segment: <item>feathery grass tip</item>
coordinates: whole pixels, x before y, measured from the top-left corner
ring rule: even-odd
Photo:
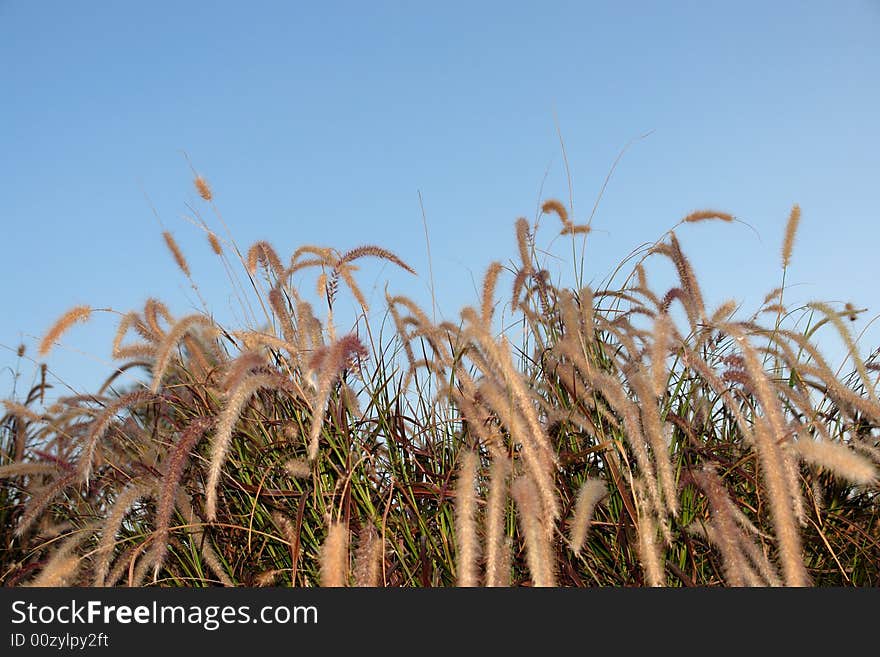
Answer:
[[[190,270],[187,262],[183,254],[178,245],[169,231],[164,231],[163,236],[164,240],[176,263],[183,273],[188,277],[190,276]]]
[[[792,208],[786,227],[782,250],[782,264],[783,268],[787,268],[789,264],[793,248],[796,232],[798,228],[801,216],[801,210],[799,205],[795,204]]]
[[[207,201],[211,201],[213,197],[212,191],[208,183],[203,177],[199,175],[194,180],[194,184],[199,194],[203,199]]]
[[[87,321],[91,315],[92,311],[89,305],[81,305],[73,308],[66,312],[50,329],[41,341],[38,351],[40,357],[46,356],[60,336],[68,330],[74,323]]]

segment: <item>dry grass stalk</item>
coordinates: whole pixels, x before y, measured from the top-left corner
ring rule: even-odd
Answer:
[[[369,353],[354,333],[339,339],[327,348],[321,348],[314,353],[309,365],[310,369],[320,371],[316,393],[312,407],[313,411],[312,425],[308,439],[308,460],[313,460],[317,455],[320,433],[323,423],[323,418],[330,395],[332,385],[340,374],[348,365],[350,358],[366,358]]]
[[[87,305],[81,305],[70,309],[53,325],[45,335],[39,345],[38,352],[40,357],[46,356],[57,341],[74,323],[87,321],[90,318],[92,311],[91,307]]]
[[[872,462],[843,444],[826,440],[815,440],[808,436],[803,436],[792,445],[802,460],[813,465],[825,468],[837,476],[858,485],[870,486],[876,484],[878,479],[878,471]]]
[[[273,586],[278,577],[283,571],[278,569],[274,569],[258,574],[254,580],[255,587],[269,587]]]
[[[607,494],[607,483],[601,479],[587,479],[580,487],[574,509],[573,515],[569,523],[569,546],[576,553],[580,553],[584,548],[593,513],[597,505]]]
[[[188,264],[183,254],[178,245],[169,231],[164,231],[162,235],[164,240],[176,263],[180,270],[189,278],[191,274]]]
[[[705,492],[712,510],[713,526],[715,530],[713,534],[713,541],[718,547],[722,555],[725,572],[725,579],[727,584],[740,587],[749,584],[748,580],[747,567],[740,545],[742,540],[741,531],[737,525],[733,511],[733,505],[723,483],[712,468],[704,468],[704,470],[691,473],[694,480]]]
[[[551,543],[551,536],[542,520],[541,501],[536,487],[530,476],[522,475],[511,484],[511,493],[517,505],[520,525],[525,542],[527,561],[533,585],[537,587],[552,587],[556,585],[554,550]]]
[[[801,219],[801,207],[796,203],[792,208],[786,226],[781,255],[783,269],[789,266],[797,230]]]
[[[116,542],[116,536],[126,515],[134,504],[146,495],[151,494],[151,486],[142,481],[132,481],[120,493],[112,505],[100,530],[100,541],[95,554],[97,561],[95,568],[94,586],[100,587],[104,586],[110,567]]]
[[[531,237],[529,223],[523,216],[516,220],[515,229],[521,264],[521,271],[524,277],[531,273],[532,267],[530,252],[530,241]],[[518,296],[514,293],[514,297]]]
[[[661,587],[665,585],[665,578],[662,564],[663,560],[657,541],[657,534],[658,530],[651,503],[645,493],[645,483],[636,479],[633,483],[634,495],[638,510],[638,550],[648,587]]]
[[[863,360],[859,355],[857,346],[848,328],[841,318],[839,313],[834,311],[831,307],[824,303],[820,302],[810,302],[806,307],[818,310],[823,313],[830,322],[834,325],[845,344],[847,348],[849,356],[853,363],[860,377],[866,393],[871,401],[880,406],[880,400],[876,394],[875,387],[871,381]]]
[[[171,361],[174,351],[183,337],[187,332],[200,325],[210,329],[214,329],[214,323],[210,318],[202,314],[191,314],[179,320],[166,335],[157,349],[152,381],[150,390],[154,393],[158,392],[164,375]]]
[[[33,587],[65,587],[71,585],[71,581],[75,578],[81,562],[81,557],[76,555],[62,554],[56,554],[43,566],[38,575],[28,586]]]
[[[702,293],[696,275],[690,262],[684,254],[674,232],[670,232],[671,258],[677,269],[682,286],[687,295],[688,301],[686,305],[691,308],[692,317],[692,328],[699,321],[705,318],[705,308]]]
[[[543,213],[554,213],[557,215],[564,226],[570,226],[572,223],[569,218],[567,209],[561,202],[555,199],[549,199],[543,203],[541,209]]]
[[[305,459],[293,459],[285,463],[285,469],[292,477],[306,479],[311,477],[312,473],[311,465]]]
[[[159,488],[153,543],[147,561],[158,569],[164,561],[167,552],[170,522],[183,473],[190,459],[190,455],[195,447],[213,423],[213,418],[202,417],[193,420],[181,434],[177,443],[167,457],[167,461]]]
[[[206,538],[199,541],[201,552],[201,556],[205,563],[217,577],[220,582],[225,586],[234,588],[235,584],[226,572],[226,570],[220,558],[209,539]]]
[[[713,219],[718,219],[727,222],[732,222],[735,218],[731,214],[715,210],[700,210],[690,213],[681,220],[681,223],[690,223]]]
[[[150,333],[143,336],[149,340],[156,342],[161,341],[167,331],[161,327],[160,318],[170,327],[174,325],[174,319],[165,304],[155,298],[150,298],[145,302],[144,311],[144,318],[149,328]]]
[[[677,486],[670,455],[670,450],[660,418],[657,402],[653,399],[650,384],[645,373],[639,368],[634,368],[628,379],[640,402],[639,406],[643,430],[651,447],[656,468],[665,503],[665,509],[674,517],[678,512],[678,503]],[[656,511],[661,512],[659,506]]]
[[[96,448],[107,432],[116,416],[124,409],[133,409],[156,398],[154,393],[144,390],[139,390],[120,397],[108,404],[105,408],[92,423],[78,462],[78,472],[84,482],[88,482],[91,476]]]
[[[513,364],[508,343],[503,336],[500,342],[493,340],[484,327],[475,324],[472,328],[494,365],[494,376],[500,379],[511,394],[511,398],[516,402],[515,411],[507,413],[514,418],[519,415],[523,421],[522,425],[514,421],[511,427],[512,437],[523,446],[523,454],[535,484],[538,488],[544,513],[549,528],[559,517],[559,504],[554,482],[556,463],[555,454],[545,429],[539,421],[533,398],[522,377]],[[504,406],[496,409],[504,421]]]
[[[623,420],[623,433],[635,456],[641,478],[645,483],[651,503],[651,508],[659,510],[663,509],[659,486],[654,464],[648,452],[637,405],[629,399],[619,380],[608,374],[591,370],[587,372],[581,371],[580,372],[591,386],[602,392],[611,407]],[[565,354],[578,354],[575,350],[568,349]]]
[[[296,345],[298,341],[289,310],[289,306],[282,290],[275,286],[268,294],[269,302],[274,314],[280,325],[282,334],[285,341],[292,345]]]
[[[347,586],[348,572],[348,546],[349,534],[347,526],[343,523],[336,521],[330,521],[327,534],[321,550],[320,581],[322,587],[342,587]]]
[[[726,543],[715,521],[708,520],[699,523],[695,521],[684,528],[686,533],[704,540],[718,548],[722,555],[723,563],[722,570],[725,585],[735,587],[759,587],[766,586],[767,582],[760,576],[748,562],[740,545],[735,545],[733,549],[738,562],[736,574],[732,576],[730,563],[726,555]]]
[[[276,252],[270,243],[266,241],[258,241],[251,246],[247,253],[246,262],[248,274],[255,275],[258,264],[262,264],[267,270],[271,270],[279,281],[285,277],[285,270]]]
[[[416,271],[391,251],[375,245],[363,245],[350,250],[342,255],[336,263],[335,268],[337,269],[351,262],[360,258],[369,256],[385,260],[395,264],[409,273],[415,275]]]
[[[92,526],[87,526],[71,532],[65,537],[47,562],[42,568],[34,579],[25,585],[29,587],[67,587],[76,585],[77,577],[85,559],[73,553],[90,535]]]
[[[223,256],[223,249],[218,237],[214,232],[210,231],[206,234],[211,248],[214,253],[219,256]]]
[[[281,530],[284,539],[288,545],[292,565],[291,580],[292,585],[296,585],[300,541],[299,536],[293,523],[289,518],[276,511],[272,513],[272,519],[276,527]]]
[[[139,314],[135,312],[129,312],[121,319],[114,337],[111,353],[113,358],[120,359],[141,355],[150,357],[154,355],[155,348],[152,343],[156,340],[155,335],[142,320]],[[122,342],[127,332],[133,327],[143,337],[149,341],[123,346]]]
[[[17,462],[0,466],[0,479],[3,479],[22,476],[44,475],[59,474],[59,466],[53,463],[35,462]]]
[[[786,586],[808,586],[810,581],[803,562],[801,537],[797,525],[791,499],[794,494],[800,496],[800,491],[787,490],[787,483],[784,471],[783,456],[769,422],[762,418],[755,418],[755,444],[762,470],[762,477],[767,488],[771,511],[771,515],[779,547]]]
[[[33,492],[15,529],[15,535],[20,537],[24,535],[39,518],[42,513],[54,500],[54,498],[79,478],[76,472],[67,472],[58,476],[55,480],[38,490]]]
[[[490,469],[490,475],[485,523],[486,545],[486,586],[490,587],[505,586],[509,583],[509,556],[505,553],[508,548],[505,542],[505,520],[508,495],[508,486],[507,481],[511,471],[510,461],[505,455],[499,454],[493,457]]]
[[[656,316],[653,340],[651,344],[651,380],[654,396],[658,399],[662,397],[667,388],[668,372],[666,364],[666,359],[669,349],[669,344],[673,329],[672,321],[666,313],[661,313]]]
[[[479,463],[479,457],[475,452],[468,450],[463,453],[456,484],[455,511],[455,526],[457,565],[457,586],[462,587],[473,587],[478,585],[478,569],[477,562],[479,555],[479,545],[476,529],[476,491],[475,487]]]
[[[382,562],[384,549],[382,540],[372,523],[363,526],[359,533],[358,546],[355,556],[354,575],[354,585],[358,587],[376,587],[380,585],[382,570]]]
[[[261,388],[275,388],[279,385],[277,377],[265,374],[256,374],[244,378],[237,387],[229,391],[224,405],[218,420],[212,445],[211,458],[206,489],[206,511],[209,520],[213,521],[217,514],[217,491],[222,467],[225,461],[233,433],[234,427],[245,406],[255,392]]]
[[[197,175],[194,180],[194,185],[197,191],[202,198],[207,201],[211,201],[213,198],[212,190],[206,180],[201,175]]]
[[[565,226],[561,229],[560,234],[572,234],[570,235],[585,234],[591,232],[591,226],[587,224],[580,224],[576,225],[572,224],[572,225]]]
[[[741,328],[733,324],[726,324],[722,327],[735,338],[742,351],[745,365],[764,413],[764,417],[756,417],[754,423],[754,434],[748,426],[741,427],[745,435],[754,435],[754,443],[761,467],[770,502],[771,514],[781,555],[786,584],[790,586],[807,586],[810,582],[803,563],[801,538],[795,517],[802,512],[802,496],[796,480],[792,478],[787,463],[787,453],[781,448],[787,433],[783,423],[779,400],[771,388],[755,350],[745,337]]]
[[[221,388],[227,392],[239,386],[243,379],[253,374],[260,373],[265,373],[269,371],[266,354],[260,351],[253,350],[245,348],[235,359],[226,363],[225,371],[223,374]]]
[[[492,262],[488,268],[484,279],[482,291],[481,314],[483,322],[488,324],[491,320],[494,308],[494,293],[498,277],[502,269],[500,262]]]
[[[6,410],[8,416],[11,416],[32,422],[39,422],[43,421],[43,417],[39,414],[33,411],[25,405],[11,400],[5,400],[2,402]]]
[[[202,559],[221,584],[232,588],[235,584],[228,574],[219,556],[213,547],[210,537],[206,535],[203,523],[194,509],[190,500],[183,492],[178,491],[175,502],[178,512],[184,518],[184,529],[195,542],[198,547]],[[143,560],[142,564],[147,564],[147,560]]]

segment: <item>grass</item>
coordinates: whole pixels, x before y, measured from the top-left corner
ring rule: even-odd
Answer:
[[[880,451],[877,351],[863,360],[845,322],[862,311],[816,303],[797,308],[784,306],[784,279],[801,215],[794,206],[781,251],[783,287],[773,290],[752,317],[736,319],[734,303],[706,309],[699,281],[675,234],[696,221],[736,222],[728,213],[705,209],[688,215],[643,253],[622,284],[593,288],[559,286],[539,264],[537,221],[516,220],[517,259],[488,265],[478,303],[461,310],[459,323],[438,322],[410,299],[388,295],[383,310],[370,309],[356,279],[360,260],[377,257],[406,275],[413,270],[395,254],[372,244],[341,252],[329,247],[301,246],[286,261],[265,241],[244,252],[200,222],[249,321],[242,327],[218,326],[207,311],[177,318],[157,298],[123,315],[111,350],[120,365],[101,389],[45,403],[46,377],[20,399],[8,399],[0,427],[0,580],[4,585],[253,586],[646,586],[880,586],[880,510],[877,467]],[[817,345],[817,335],[837,331],[850,349],[851,374],[837,376]],[[550,199],[542,206],[567,241],[584,240],[590,226],[573,224],[563,203]],[[78,306],[46,332],[39,355],[46,356],[71,324],[108,310]],[[643,264],[648,258],[672,261],[679,283],[668,290],[652,287]],[[355,303],[360,313],[350,331],[340,331],[336,317],[343,296]],[[162,235],[178,267],[198,293],[184,255],[168,231]],[[200,196],[221,223],[209,184],[200,176],[194,181]],[[143,371],[144,384],[118,385],[121,372]]]

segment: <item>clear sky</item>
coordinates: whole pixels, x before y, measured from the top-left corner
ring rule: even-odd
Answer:
[[[655,239],[691,210],[712,206],[732,213],[754,226],[713,224],[691,225],[678,233],[712,304],[736,297],[749,315],[781,278],[779,249],[791,204],[800,203],[803,217],[789,274],[790,301],[849,301],[871,310],[853,326],[860,332],[880,309],[876,264],[880,231],[880,4],[877,0],[738,2],[213,2],[57,2],[0,0],[0,216],[4,246],[0,269],[5,304],[0,319],[0,397],[9,393],[19,343],[35,358],[37,340],[59,315],[75,304],[139,310],[148,296],[160,297],[178,316],[193,310],[193,294],[166,251],[153,209],[180,243],[203,294],[221,322],[234,322],[228,280],[200,231],[185,219],[189,203],[214,218],[195,193],[184,151],[213,187],[217,204],[239,245],[269,239],[285,257],[306,242],[346,249],[368,242],[387,247],[418,269],[418,279],[389,267],[367,270],[362,281],[375,307],[381,310],[384,287],[427,301],[428,263],[418,192],[424,197],[439,308],[447,318],[475,299],[474,284],[491,260],[514,257],[513,221],[521,214],[533,218],[540,198],[570,199],[557,123],[570,167],[574,221],[585,222],[614,159],[628,141],[653,130],[623,155],[595,215],[587,249],[587,277],[598,282],[637,245]],[[106,314],[70,331],[48,360],[52,373],[79,390],[93,390],[110,369],[110,342],[117,318]],[[864,353],[878,346],[877,321],[862,343]],[[547,222],[538,242],[547,245],[555,232]],[[570,251],[557,239],[555,251],[565,258]]]

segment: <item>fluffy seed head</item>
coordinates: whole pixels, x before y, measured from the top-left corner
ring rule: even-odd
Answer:
[[[577,553],[583,549],[595,507],[607,493],[607,485],[603,479],[587,479],[582,485],[578,494],[574,512],[570,525],[570,545],[572,550]]]
[[[311,477],[311,467],[308,462],[302,459],[293,459],[284,464],[286,470],[293,478],[307,478]]]
[[[348,528],[342,523],[334,521],[330,523],[327,536],[321,550],[320,577],[321,586],[328,587],[340,587],[345,586],[348,575]]]
[[[558,215],[564,226],[569,226],[571,223],[569,219],[567,210],[561,202],[555,199],[551,199],[544,202],[542,206],[542,212],[546,213],[550,213],[552,212]]]
[[[218,256],[223,254],[222,246],[216,234],[212,232],[208,232],[208,240],[212,250]]]
[[[731,214],[726,213],[715,210],[710,210],[700,210],[692,212],[682,219],[682,223],[690,223],[713,219],[718,219],[727,222],[732,222],[734,218]]]
[[[478,541],[476,536],[475,517],[476,508],[475,479],[479,463],[478,455],[472,451],[467,451],[463,455],[456,486],[455,516],[458,580],[458,586],[469,587],[477,585],[477,571]]]
[[[792,208],[787,224],[782,249],[782,265],[785,269],[789,264],[797,229],[801,218],[801,210],[799,205],[795,204]]]
[[[188,264],[179,247],[170,232],[164,230],[163,235],[164,240],[176,263],[181,270],[186,276],[190,276],[190,272]]]
[[[878,478],[878,471],[871,462],[842,443],[824,440],[815,440],[809,437],[804,437],[797,441],[794,446],[800,457],[807,462],[827,469],[839,477],[856,484],[869,485],[875,483]]]
[[[211,201],[213,197],[212,191],[209,185],[205,179],[201,176],[197,176],[194,180],[194,184],[199,194],[203,199],[207,201]]]
[[[60,336],[70,328],[75,322],[84,322],[88,320],[92,311],[88,305],[81,305],[73,308],[66,312],[50,329],[46,334],[40,344],[38,352],[41,357],[46,356]]]

